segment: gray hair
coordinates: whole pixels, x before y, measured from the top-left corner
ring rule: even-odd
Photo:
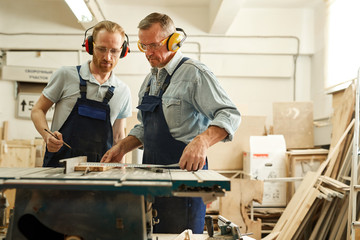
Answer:
[[[168,15],[155,12],[148,15],[142,20],[140,22],[138,26],[139,29],[142,30],[146,30],[150,28],[153,24],[158,23],[159,23],[161,27],[164,30],[162,31],[168,35],[169,35],[175,32],[176,29],[174,23],[170,17]]]

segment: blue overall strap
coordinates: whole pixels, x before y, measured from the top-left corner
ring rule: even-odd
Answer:
[[[102,102],[107,104],[113,96],[114,95],[114,91],[115,87],[114,86],[110,86],[108,89],[108,91],[107,91],[105,96],[103,100],[104,101]]]
[[[81,77],[80,72],[80,70],[81,66],[79,65],[77,66],[76,66],[78,73],[80,81],[80,91],[81,97],[82,99],[86,99],[87,88],[86,85],[87,85],[85,80]],[[114,91],[115,87],[114,86],[110,86],[107,91],[103,100],[103,102],[107,104],[113,96],[114,95]]]
[[[80,91],[81,97],[82,99],[86,99],[87,88],[86,87],[86,81],[84,80],[83,79],[80,74],[80,70],[81,66],[79,65],[77,66],[76,66],[78,73],[80,81]]]
[[[185,61],[189,59],[188,57],[183,57],[182,59],[177,66],[173,72],[172,75],[167,75],[167,76],[161,89],[160,93],[159,97],[160,96],[165,92],[167,88],[170,83],[170,80],[172,76],[175,72]],[[151,82],[151,77],[150,79],[147,86],[144,96],[145,96],[149,95]]]
[[[186,61],[190,58],[186,57],[183,57],[179,63],[176,67],[171,75],[168,74],[160,91],[159,97],[160,96],[161,98],[163,94],[166,90],[170,83],[170,80],[171,78],[179,67]]]

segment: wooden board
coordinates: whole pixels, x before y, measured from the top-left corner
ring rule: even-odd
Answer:
[[[4,121],[3,123],[2,134],[2,138],[0,139],[4,140],[8,140],[8,127],[9,129],[8,125],[8,121]]]
[[[0,144],[0,167],[35,167],[36,156],[36,152],[38,144],[42,145],[42,141],[30,140],[12,140],[10,141],[2,141]]]
[[[330,147],[330,151],[331,151],[342,135],[349,124],[353,117],[355,97],[355,87],[352,83],[343,93],[339,93],[333,96],[333,101],[334,99],[333,105],[334,113],[332,119],[332,126],[333,126],[331,142]],[[341,159],[343,151],[345,145],[345,141],[340,148],[334,153],[334,158],[339,159],[336,161],[331,161],[326,171],[325,175],[334,177],[336,175],[339,163],[341,163]],[[333,174],[334,167],[336,170],[336,172]],[[340,159],[337,158],[340,157]]]
[[[266,116],[242,116],[241,124],[236,132],[232,141],[230,142],[221,142],[217,143],[208,149],[207,154],[208,159],[209,163],[209,169],[218,170],[238,170],[243,169],[243,151],[249,151],[249,144],[250,136],[263,136],[265,132],[265,128]]]
[[[226,193],[225,197],[220,198],[220,214],[227,219],[239,226],[241,230],[241,233],[248,233],[252,232],[254,234],[250,237],[260,240],[261,238],[261,219],[254,221],[249,218],[246,209],[247,205],[248,206],[254,201],[261,203],[263,196],[263,181],[256,180],[244,179],[233,178],[231,181],[231,191]]]
[[[317,180],[317,174],[312,172],[308,172],[304,178],[298,189],[291,200],[288,204],[280,218],[272,231],[274,234],[269,235],[264,238],[264,240],[276,239],[278,233],[281,233],[285,226],[287,224],[292,221],[296,214],[297,213],[293,210],[295,209],[299,209],[302,205],[305,200],[307,195],[312,191],[314,185]]]
[[[296,230],[300,225],[307,213],[310,208],[314,202],[319,193],[319,191],[318,190],[314,188],[310,188],[310,190],[306,196],[304,200],[305,205],[301,203],[296,209],[296,211],[293,211],[291,215],[290,216],[289,220],[280,233],[278,237],[280,239],[292,239],[293,235],[295,234]]]
[[[101,172],[106,171],[113,168],[114,167],[106,166],[75,166],[74,169],[74,171],[86,171],[97,172]]]
[[[279,102],[277,103],[273,103],[273,128],[274,134],[280,134],[284,136],[286,143],[287,149],[296,148],[314,148],[313,123],[313,106],[312,102]]]

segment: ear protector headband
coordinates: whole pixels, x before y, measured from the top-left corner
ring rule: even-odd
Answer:
[[[84,41],[82,45],[90,55],[93,55],[93,44],[94,42],[93,37],[91,34],[90,36],[86,38],[87,34],[88,31],[94,27],[91,27],[85,31]],[[125,34],[126,39],[124,41],[122,45],[122,49],[121,51],[120,58],[122,58],[124,57],[130,52],[129,39],[127,34]]]
[[[187,37],[187,36],[185,32],[182,28],[176,28],[176,32],[175,32],[169,36],[168,40],[166,45],[168,50],[174,52],[175,52],[180,48]],[[178,32],[182,32],[184,34],[182,34]]]

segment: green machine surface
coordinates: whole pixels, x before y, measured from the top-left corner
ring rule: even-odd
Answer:
[[[137,239],[141,240],[151,239],[152,227],[152,216],[147,216],[148,209],[147,205],[152,202],[155,196],[202,197],[205,203],[212,201],[218,197],[224,196],[225,192],[230,190],[230,180],[215,171],[209,170],[201,170],[194,172],[176,169],[142,168],[127,167],[123,168],[114,168],[101,172],[77,171],[65,173],[65,168],[0,168],[0,189],[16,188],[15,207],[11,219],[6,240],[45,239],[83,239],[90,240]]]

